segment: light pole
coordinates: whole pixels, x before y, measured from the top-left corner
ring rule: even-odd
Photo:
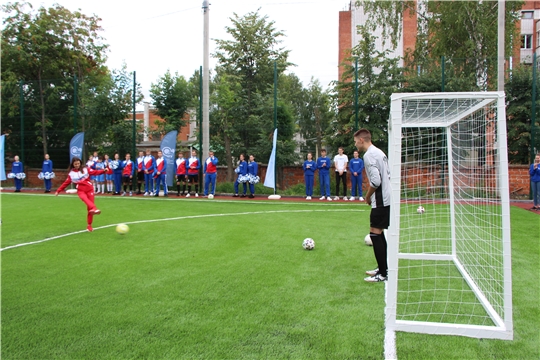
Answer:
[[[202,144],[201,154],[198,155],[203,162],[203,155],[208,154],[209,148],[209,4],[208,0],[204,0],[202,8],[204,13],[203,50],[203,77],[202,81],[203,85],[203,89],[202,100],[203,104],[202,111],[202,126],[201,130],[203,139]]]

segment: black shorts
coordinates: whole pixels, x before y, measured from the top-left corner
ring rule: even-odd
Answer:
[[[131,179],[129,175],[123,175],[122,178],[123,179],[123,183],[130,183],[131,181]]]
[[[176,175],[177,181],[178,182],[186,182],[186,175]]]
[[[377,208],[371,208],[370,219],[370,227],[380,229],[388,229],[390,222],[390,205],[385,207]]]
[[[197,174],[194,175],[188,174],[188,183],[190,184],[194,183],[198,183],[199,181],[199,175]]]
[[[140,171],[140,173],[138,170],[137,175],[137,180],[141,182],[145,181],[144,180],[144,171]]]

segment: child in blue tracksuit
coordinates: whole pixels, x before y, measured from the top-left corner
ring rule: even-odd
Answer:
[[[53,173],[53,164],[52,160],[50,160],[49,154],[45,154],[44,159],[42,166],[42,172],[43,174],[48,173]],[[50,193],[51,191],[52,182],[51,178],[44,178],[45,189],[45,193]]]
[[[319,171],[319,177],[321,197],[320,200],[326,200],[331,201],[330,190],[330,177],[329,173],[331,166],[331,161],[326,155],[326,150],[321,148],[321,156],[317,160],[317,168]]]
[[[119,153],[115,153],[114,156],[114,160],[113,173],[114,191],[113,195],[121,195],[122,183],[122,175],[123,165],[122,167],[123,162],[120,159]]]
[[[257,177],[258,169],[258,165],[256,161],[254,159],[254,155],[250,154],[249,159],[249,161],[247,167],[247,174],[252,176],[249,178],[253,179]],[[255,190],[255,183],[250,180],[249,186],[250,192],[249,198],[254,198]]]
[[[236,170],[235,171],[238,175],[236,180],[234,184],[234,189],[235,193],[232,197],[236,197],[240,196],[238,195],[239,189],[238,191],[239,179],[240,177],[244,177],[247,173],[247,164],[245,160],[244,154],[240,154],[240,158],[238,166]],[[242,197],[246,197],[247,187],[245,181],[243,184],[243,192]]]
[[[23,182],[22,178],[17,177],[17,175],[22,174],[24,174],[24,168],[22,162],[19,161],[19,156],[16,155],[14,158],[14,162],[12,164],[12,174],[15,175],[14,179],[15,187],[16,188],[15,192],[21,192],[21,190]]]
[[[364,164],[363,160],[359,157],[359,153],[355,149],[354,154],[354,158],[350,160],[349,165],[349,171],[351,174],[351,184],[352,182],[351,196],[350,201],[354,200],[358,189],[358,196],[360,201],[364,201],[362,187],[363,180],[362,173],[364,168]]]
[[[540,210],[540,154],[537,154],[535,157],[534,163],[530,165],[529,173],[531,180],[531,185],[533,197],[533,206],[532,210]]]
[[[306,190],[306,200],[312,200],[314,181],[314,175],[317,168],[317,164],[313,161],[311,152],[307,154],[307,160],[303,164],[304,177]]]

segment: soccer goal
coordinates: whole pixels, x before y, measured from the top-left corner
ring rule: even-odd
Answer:
[[[504,92],[475,92],[471,93],[421,93],[393,94],[391,100],[391,115],[389,133],[389,159],[391,172],[392,200],[388,250],[389,276],[387,287],[386,330],[512,340],[513,336],[512,310],[510,219]]]

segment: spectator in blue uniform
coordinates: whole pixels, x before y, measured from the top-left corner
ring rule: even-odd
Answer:
[[[305,182],[306,194],[306,200],[312,200],[314,181],[314,175],[317,168],[317,164],[313,161],[313,157],[310,151],[307,155],[307,160],[303,164],[304,178]]]
[[[256,162],[253,154],[250,154],[249,159],[249,161],[247,165],[247,173],[250,179],[249,181],[249,185],[250,193],[249,198],[254,198],[255,190],[255,183],[257,182],[258,166],[257,162]]]
[[[325,200],[332,201],[330,193],[330,174],[329,176],[331,165],[331,160],[326,155],[326,149],[321,149],[321,156],[317,160],[317,168],[319,171],[319,177],[321,197],[320,200]]]
[[[49,154],[45,154],[44,159],[42,166],[42,174],[49,174],[54,173],[53,172],[53,164],[52,160],[50,160]],[[43,178],[45,187],[45,193],[49,193],[51,192],[52,182],[52,178],[48,175]]]
[[[246,163],[244,154],[240,154],[238,165],[238,166],[235,170],[238,176],[234,184],[234,189],[235,193],[232,197],[238,197],[239,195],[238,185],[241,183],[243,184],[243,193],[241,197],[246,197],[247,187],[245,181],[244,183],[244,179],[247,174],[247,163]]]
[[[532,210],[540,210],[540,154],[537,154],[535,157],[534,163],[530,165],[529,173],[531,180],[531,185],[533,197],[533,206]]]
[[[14,158],[14,162],[12,164],[12,171],[10,175],[12,174],[14,180],[15,186],[15,192],[21,192],[24,176],[24,170],[23,163],[19,161],[19,157],[17,154]]]
[[[364,201],[363,194],[362,186],[363,182],[363,178],[362,173],[364,168],[364,164],[363,160],[359,156],[359,152],[355,150],[353,156],[354,156],[349,163],[349,170],[351,174],[351,184],[352,184],[350,201],[355,200],[355,198],[358,194],[359,201]]]

